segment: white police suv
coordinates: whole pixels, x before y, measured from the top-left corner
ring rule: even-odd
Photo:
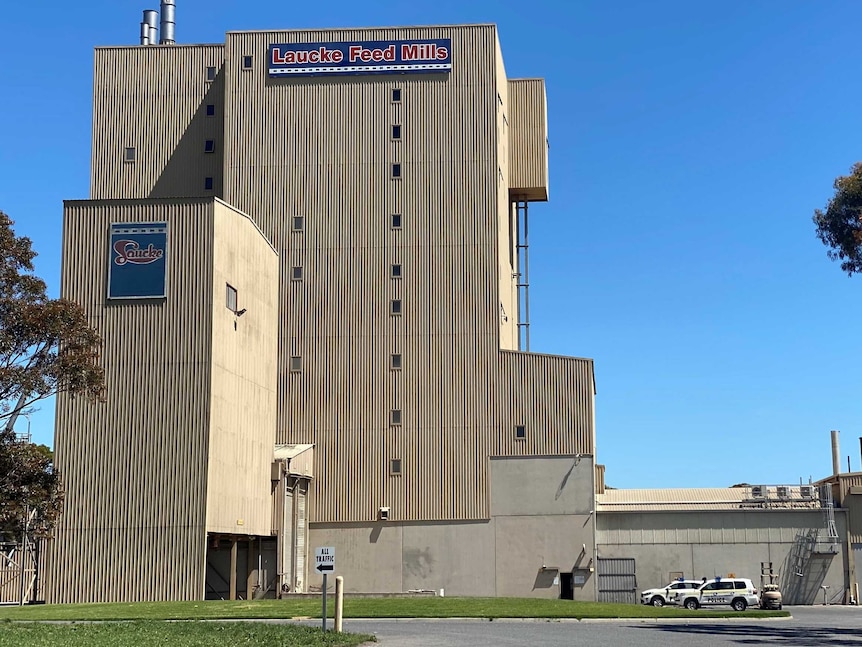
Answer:
[[[702,607],[709,607],[725,605],[730,606],[737,611],[743,611],[749,606],[755,606],[759,604],[758,593],[751,580],[744,578],[728,577],[726,578],[716,578],[703,583],[698,589],[688,592],[682,592],[675,598],[674,602],[692,610]]]
[[[680,579],[672,582],[664,587],[660,588],[648,589],[640,593],[640,598],[641,604],[661,607],[669,603],[670,599],[684,592],[690,592],[697,589],[702,583],[700,580],[688,580]]]

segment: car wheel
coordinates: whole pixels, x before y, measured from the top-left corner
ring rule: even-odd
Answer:
[[[693,598],[688,598],[690,599],[686,599],[684,604],[685,608],[690,610],[694,610],[698,609],[698,604],[697,600]]]
[[[654,596],[651,600],[651,605],[655,607],[663,607],[665,603],[663,598],[659,596]]]
[[[780,603],[778,606],[778,610],[782,610],[782,606]]]
[[[731,607],[736,611],[743,611],[747,608],[747,604],[745,600],[740,598],[732,600]]]

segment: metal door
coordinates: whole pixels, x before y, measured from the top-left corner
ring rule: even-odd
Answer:
[[[598,601],[603,602],[626,603],[638,604],[635,558],[598,558],[597,562],[598,584]]]

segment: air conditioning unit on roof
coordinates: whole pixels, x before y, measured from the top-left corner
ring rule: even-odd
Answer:
[[[765,490],[764,486],[756,485],[751,487],[752,498],[757,499],[761,499],[765,498]]]
[[[790,495],[790,488],[787,486],[777,486],[776,491],[778,497],[782,499],[787,499]]]
[[[800,494],[801,498],[806,499],[813,499],[815,495],[814,486],[810,485],[800,485]]]

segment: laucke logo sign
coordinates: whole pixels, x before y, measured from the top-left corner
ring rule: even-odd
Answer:
[[[168,247],[168,222],[148,222],[146,223],[115,223],[111,225],[109,246],[110,256],[108,275],[108,299],[150,299],[166,297],[166,282]]]
[[[164,256],[164,250],[155,247],[152,243],[148,244],[146,248],[141,248],[140,244],[134,240],[119,240],[114,243],[113,247],[116,254],[114,261],[115,265],[123,265],[127,263],[138,264],[143,265],[152,263],[160,259]]]

